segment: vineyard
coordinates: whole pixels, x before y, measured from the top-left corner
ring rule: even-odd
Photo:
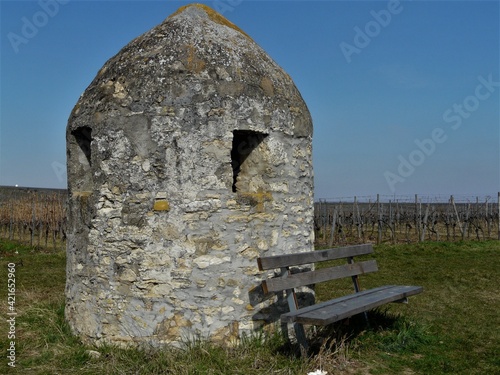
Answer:
[[[29,244],[35,248],[46,247],[63,248],[66,236],[66,190],[48,189],[14,188],[12,187],[0,187],[0,237],[5,239],[14,240]]]
[[[373,242],[379,244],[384,242],[391,243],[404,243],[430,241],[444,241],[500,239],[499,208],[500,192],[497,197],[456,197],[451,196],[446,199],[442,197],[403,197],[388,199],[384,199],[378,195],[371,197],[354,197],[338,199],[323,199],[315,203],[315,236],[317,244],[329,246],[353,243]]]
[[[322,199],[314,204],[314,217],[316,245],[329,246],[369,242],[378,243],[405,243],[429,241],[455,241],[500,239],[499,207],[500,193],[497,197],[430,197],[401,197],[389,199],[380,196]],[[66,190],[0,187],[0,238],[20,241],[36,248],[44,247],[63,248],[66,237]]]

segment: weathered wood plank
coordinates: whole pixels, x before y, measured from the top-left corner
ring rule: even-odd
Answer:
[[[296,315],[303,314],[313,311],[320,308],[325,307],[339,303],[346,303],[350,300],[355,298],[359,298],[364,295],[371,293],[375,293],[393,287],[392,285],[386,285],[375,288],[371,289],[362,291],[361,292],[347,295],[330,300],[326,301],[302,308],[293,312],[282,314],[282,319],[286,320],[292,319],[288,321],[294,321]]]
[[[373,248],[371,244],[361,244],[363,245],[358,245],[308,252],[297,253],[258,258],[257,260],[260,271],[266,270],[299,265],[343,258],[369,254],[373,252]]]
[[[282,321],[291,321],[303,324],[327,325],[365,311],[367,311],[387,303],[394,302],[402,299],[422,292],[423,288],[419,286],[383,286],[385,287],[376,288],[351,295],[328,301],[295,311],[295,313],[282,314]]]
[[[317,283],[341,278],[363,274],[378,271],[377,262],[374,260],[360,262],[354,263],[311,271],[288,275],[286,278],[274,278],[266,280],[263,282],[262,286],[265,293],[274,292]]]

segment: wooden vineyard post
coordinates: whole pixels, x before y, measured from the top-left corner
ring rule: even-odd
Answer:
[[[377,195],[377,213],[378,231],[377,244],[380,244],[382,241],[382,214],[380,206],[380,198],[378,193]]]
[[[485,216],[487,228],[487,236],[489,240],[491,237],[491,232],[490,221],[488,209],[488,198],[486,198],[485,205]]]
[[[462,238],[464,236],[463,229],[461,224],[459,215],[455,204],[453,194],[450,199],[456,216],[457,221],[457,225],[462,234]]]
[[[415,225],[417,237],[417,242],[420,242],[420,214],[418,200],[418,196],[419,195],[415,194]]]
[[[328,206],[326,203],[326,199],[325,202],[323,210],[323,242],[326,242],[326,231],[328,228]]]
[[[470,203],[468,203],[466,207],[465,217],[464,222],[462,233],[462,241],[464,241],[468,232],[468,228],[469,228],[468,224],[470,213]]]
[[[389,200],[389,218],[388,222],[389,224],[389,228],[391,232],[391,242],[394,243],[394,233],[392,229],[393,222],[392,205],[392,200]]]
[[[9,224],[9,240],[12,241],[13,239],[13,223],[14,217],[13,219],[14,208],[14,204],[12,198],[9,203],[10,203],[10,207]],[[499,237],[500,235],[500,230],[499,232]]]
[[[354,199],[353,210],[353,216],[355,219],[355,224],[357,228],[357,237],[359,241],[361,238],[361,229],[360,224],[361,226],[359,215],[359,209],[357,203],[357,198],[355,195]]]
[[[39,213],[39,225],[38,236],[37,245],[39,249],[41,246],[41,241],[43,229],[43,221],[44,223],[43,216],[43,209],[42,207],[43,203],[43,199],[41,196],[40,199],[38,203]]]
[[[57,226],[56,211],[56,200],[55,196],[51,196],[51,223],[52,233],[53,249],[55,250],[57,249],[56,242],[56,236],[57,232],[56,230]]]
[[[425,240],[426,231],[427,227],[428,217],[430,205],[430,203],[428,203],[426,207],[426,209],[423,220],[422,225],[421,235],[420,242],[424,242]],[[420,212],[419,213],[420,215]]]
[[[432,213],[432,217],[431,220],[432,226],[430,229],[430,230],[436,237],[436,241],[438,241],[438,243],[440,239],[439,228],[437,227],[436,226],[438,222],[438,215],[437,210],[434,209]]]
[[[319,219],[319,215],[320,199],[318,202],[314,203],[314,235],[315,241],[318,241],[319,237],[320,224]]]
[[[480,223],[481,219],[480,206],[479,202],[479,198],[480,197],[476,196],[476,206],[474,212],[473,210],[473,215],[476,219],[477,220],[474,226],[476,234],[476,237],[479,242],[480,238],[480,232],[482,232],[483,236],[483,240],[485,240],[484,236],[484,232],[482,228],[482,224]]]
[[[445,226],[446,224],[447,241],[450,241],[450,235],[449,228],[451,224],[451,212],[450,214],[451,206],[451,199],[450,197],[446,210],[446,219]]]
[[[330,234],[329,246],[331,247],[333,245],[335,233],[336,221],[337,220],[338,210],[336,206],[335,206],[333,211],[332,224]]]
[[[389,228],[391,232],[391,240],[392,244],[395,244],[396,242],[396,236],[395,232],[396,228],[394,218],[392,207],[392,202],[393,201],[389,200]]]
[[[36,222],[36,204],[35,193],[33,193],[31,198],[32,215],[31,226],[30,245],[32,248],[34,245],[35,228]]]
[[[342,202],[340,204],[340,209],[335,209],[336,220],[338,228],[339,237],[342,241],[344,244],[346,241],[346,234],[344,230],[344,224],[345,224],[342,220],[343,213]],[[344,217],[345,219],[345,214]]]
[[[397,231],[400,232],[401,232],[401,215],[399,205],[399,200],[396,200],[396,210],[395,233],[396,231],[396,224],[397,226]],[[397,242],[397,238],[396,237],[395,242]]]

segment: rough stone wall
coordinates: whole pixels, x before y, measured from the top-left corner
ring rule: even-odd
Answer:
[[[265,275],[258,272],[255,259],[259,256],[312,250],[313,228],[312,122],[306,106],[290,77],[245,34],[209,8],[197,5],[183,8],[160,25],[133,41],[106,63],[76,105],[69,119],[67,131],[69,191],[69,217],[66,316],[73,330],[88,342],[149,342],[155,345],[178,342],[197,335],[225,341],[269,323],[274,319],[263,304],[252,307],[248,293]]]

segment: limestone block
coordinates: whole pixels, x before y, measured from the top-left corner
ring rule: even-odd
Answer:
[[[259,239],[257,242],[257,246],[259,250],[266,251],[269,249],[269,245],[267,241],[264,239]]]
[[[170,209],[170,205],[168,201],[163,199],[159,200],[155,200],[153,208],[154,211],[169,211]]]
[[[218,343],[224,345],[236,345],[239,341],[239,321],[234,321],[227,325],[218,329],[212,334],[211,339],[213,342]]]
[[[208,255],[203,255],[193,259],[193,263],[199,268],[204,269],[210,266],[219,265],[223,263],[231,262],[231,258],[228,256],[224,257],[220,257]]]
[[[137,276],[135,272],[133,270],[129,269],[125,269],[120,273],[119,278],[120,281],[131,282],[137,280]]]
[[[226,315],[231,313],[235,311],[235,308],[231,306],[226,306],[222,307],[222,314]]]
[[[170,295],[173,289],[172,285],[164,283],[162,284],[157,284],[153,285],[151,289],[149,294],[152,295],[163,296],[161,297]]]
[[[158,324],[153,334],[172,340],[177,340],[181,337],[182,329],[184,328],[188,328],[192,326],[192,322],[184,318],[181,313],[175,313],[173,317],[164,320]]]
[[[258,250],[249,246],[242,251],[239,252],[240,255],[248,259],[253,260],[259,257],[260,254]]]

